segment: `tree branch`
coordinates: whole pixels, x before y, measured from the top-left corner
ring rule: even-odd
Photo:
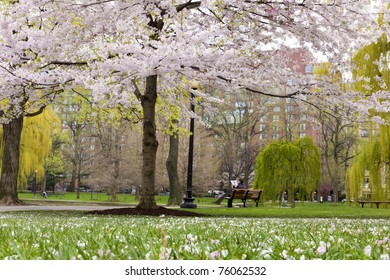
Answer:
[[[58,61],[54,60],[56,61],[51,61],[39,68],[41,69],[45,68],[51,65],[75,66],[81,66],[88,65],[88,63],[84,61],[78,62],[62,61]]]
[[[200,7],[201,3],[201,1],[194,1],[190,0],[187,2],[182,4],[176,5],[176,9],[178,13],[179,12],[185,9],[191,9]]]
[[[26,113],[25,116],[28,117],[33,117],[41,114],[47,106],[47,104],[42,106],[35,112],[31,113]]]
[[[135,88],[134,93],[138,100],[142,100],[142,94],[135,80],[133,78],[132,82]]]

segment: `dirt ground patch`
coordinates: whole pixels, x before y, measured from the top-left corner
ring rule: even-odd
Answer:
[[[122,208],[115,208],[111,209],[99,210],[88,211],[87,214],[104,215],[126,215],[137,216],[141,215],[146,216],[160,216],[164,215],[165,216],[188,217],[204,217],[208,215],[206,215],[192,212],[183,210],[173,209],[163,207],[159,207],[155,209],[143,209],[135,207],[126,207]]]

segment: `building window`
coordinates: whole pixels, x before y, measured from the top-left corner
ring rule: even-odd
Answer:
[[[263,140],[267,138],[267,135],[264,133],[260,133],[260,140]]]
[[[290,79],[291,80],[287,80],[287,85],[290,86],[294,86],[296,84],[294,80]]]
[[[306,131],[306,124],[305,123],[301,123],[299,127],[300,131]]]
[[[266,125],[262,124],[260,126],[260,132],[264,132],[266,129]]]
[[[306,65],[305,67],[305,71],[306,75],[308,73],[313,73],[314,69],[314,66],[312,65]]]
[[[277,133],[273,133],[272,135],[272,139],[276,140],[279,139],[279,134]]]
[[[279,120],[279,115],[273,115],[273,120],[274,122],[278,122]]]
[[[299,135],[300,138],[302,138],[306,136],[306,133],[302,132],[300,132]]]

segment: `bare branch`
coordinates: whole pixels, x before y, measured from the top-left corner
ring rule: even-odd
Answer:
[[[42,106],[36,111],[31,113],[26,113],[25,116],[28,117],[33,117],[41,114],[47,106],[47,104]]]
[[[41,67],[39,68],[41,69],[45,68],[51,65],[71,66],[83,66],[88,65],[88,63],[84,61],[79,62],[61,61],[51,61]]]
[[[142,98],[142,94],[135,80],[133,78],[132,82],[135,88],[134,93],[138,100],[141,100]]]
[[[176,5],[176,9],[178,13],[179,12],[185,9],[191,9],[200,7],[201,3],[201,1],[194,1],[194,2],[191,0],[187,2],[182,4]]]

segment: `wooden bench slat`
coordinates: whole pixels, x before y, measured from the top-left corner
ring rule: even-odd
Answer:
[[[257,208],[259,202],[262,190],[246,189],[233,189],[233,190],[230,197],[226,197],[228,200],[228,207],[232,207],[232,203],[234,199],[241,199],[245,208],[246,205],[246,201],[249,199],[255,201]]]

